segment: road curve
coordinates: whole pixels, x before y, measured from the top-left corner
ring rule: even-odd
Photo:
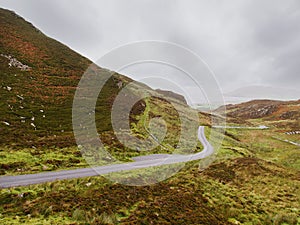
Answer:
[[[191,161],[205,158],[212,154],[215,150],[213,148],[207,140],[204,133],[204,127],[200,126],[198,130],[198,139],[202,144],[204,148],[201,152],[193,154],[186,155],[172,154],[157,154],[133,158],[135,162],[126,163],[95,167],[86,168],[78,169],[57,171],[49,172],[45,172],[34,174],[21,175],[11,176],[0,176],[0,188],[6,188],[20,186],[24,186],[60,180],[95,176],[109,173],[113,172],[133,170],[135,169],[151,167]]]

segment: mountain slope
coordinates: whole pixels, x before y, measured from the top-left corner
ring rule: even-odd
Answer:
[[[226,114],[228,117],[229,121],[240,123],[243,121],[246,123],[256,119],[259,120],[259,119],[263,121],[267,124],[272,124],[278,127],[283,127],[287,129],[300,129],[300,100],[296,101],[287,101],[265,100],[254,100],[248,102],[232,105],[234,104],[226,105],[214,111],[218,113],[222,108],[222,112],[226,107]]]
[[[32,25],[11,11],[0,9],[0,103],[1,107],[0,118],[0,146],[19,147],[19,148],[30,147],[38,148],[43,147],[61,147],[76,146],[72,129],[72,105],[75,92],[80,79],[92,62],[73,51],[64,45],[46,36]],[[139,97],[145,91],[156,96],[142,100],[135,105],[130,114],[130,119],[132,131],[137,137],[144,139],[149,136],[147,129],[148,124],[151,118],[159,117],[164,118],[169,129],[164,144],[170,146],[169,152],[176,146],[180,132],[180,120],[177,110],[166,99],[176,103],[183,114],[191,123],[199,124],[199,122],[189,118],[189,108],[186,104],[185,99],[181,96],[170,92],[156,91],[141,83],[136,83],[130,92],[130,97],[121,103],[126,105],[130,98]],[[126,148],[116,138],[112,128],[111,119],[111,108],[115,98],[121,90],[120,85],[124,86],[133,80],[103,68],[97,67],[99,77],[110,72],[112,75],[100,92],[96,106],[96,117],[97,129],[103,142],[118,152],[122,152],[126,150],[128,154],[138,154]],[[160,145],[154,152],[161,150]]]
[[[67,132],[71,131],[70,120],[70,107],[75,88],[83,72],[91,62],[60,43],[47,37],[30,24],[11,11],[0,9],[0,54],[1,86],[0,90],[1,116],[1,145],[9,143],[31,145],[31,141],[35,140],[40,136],[52,136],[63,130]],[[29,66],[30,70],[24,71],[14,66],[10,66],[10,59],[7,57],[11,57],[25,65]],[[5,121],[7,126],[2,126]],[[14,132],[14,136],[8,135]],[[56,116],[58,112],[61,116]]]

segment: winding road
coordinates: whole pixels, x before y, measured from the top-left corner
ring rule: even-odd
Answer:
[[[113,172],[133,170],[135,169],[151,167],[191,161],[205,158],[212,154],[214,150],[210,143],[207,140],[204,133],[204,127],[200,126],[198,130],[198,139],[202,144],[204,148],[201,152],[193,154],[186,155],[172,154],[155,154],[146,156],[142,156],[133,158],[135,162],[126,163],[95,167],[86,168],[78,169],[57,171],[49,172],[45,172],[34,174],[21,175],[11,176],[0,176],[0,188],[6,188],[20,186],[24,186],[60,180],[96,176]]]

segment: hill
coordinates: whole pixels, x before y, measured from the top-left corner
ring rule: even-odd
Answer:
[[[300,129],[300,100],[296,101],[287,101],[265,100],[255,100],[239,104],[233,104],[227,105],[215,110],[217,114],[221,108],[223,111],[226,107],[226,115],[228,116],[228,120],[232,122],[243,123],[251,123],[251,121],[260,119],[262,121],[267,124],[276,126],[283,129],[293,129],[295,130]]]
[[[71,128],[71,112],[72,96],[79,80],[83,72],[91,62],[85,58],[74,52],[69,48],[52,39],[47,37],[43,34],[31,24],[27,22],[13,12],[4,9],[0,9],[0,62],[1,78],[0,98],[1,110],[0,114],[1,122],[1,134],[0,145],[5,145],[30,146],[37,144],[39,138],[47,138],[46,142],[39,145],[50,143],[53,145],[60,143],[67,146],[72,138],[70,134]],[[25,70],[11,64],[12,60],[17,61],[21,64],[29,68]],[[60,137],[54,139],[55,135]]]
[[[1,75],[0,102],[1,106],[0,119],[0,145],[28,147],[48,147],[53,146],[66,147],[75,145],[72,129],[72,116],[71,112],[74,94],[79,81],[81,77],[92,62],[73,51],[66,46],[46,36],[32,25],[11,11],[0,9],[0,65]],[[125,85],[132,80],[115,72],[100,93],[96,108],[100,115],[96,119],[99,133],[112,131],[110,114],[113,101],[120,90],[119,83]],[[159,98],[149,98],[147,104],[155,106],[152,110],[153,116],[163,116],[168,117],[176,115],[176,111],[167,103],[163,103]],[[186,102],[182,96],[165,92],[156,92],[145,85],[141,84],[136,89],[151,91],[163,99],[167,93],[168,98],[187,108]],[[136,122],[133,117],[143,112],[141,103],[136,105],[137,109],[133,109],[132,120]],[[111,71],[98,67],[98,74],[112,73]],[[133,96],[139,94],[132,91]],[[170,113],[166,114],[167,109]],[[109,136],[114,135],[110,132]],[[136,130],[140,133],[144,132]]]

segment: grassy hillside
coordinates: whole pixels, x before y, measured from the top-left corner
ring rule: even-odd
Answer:
[[[219,161],[202,172],[196,163],[192,163],[174,177],[155,185],[142,187],[131,187],[110,182],[103,178],[89,178],[57,182],[20,188],[14,188],[7,190],[1,190],[0,195],[2,221],[6,224],[133,224],[203,224],[207,225],[216,224],[258,224],[262,225],[285,224],[295,225],[300,223],[299,210],[299,177],[284,168],[272,163],[252,157],[239,157],[233,160]]]
[[[21,173],[55,169],[86,166],[86,162],[81,156],[75,142],[72,125],[72,110],[73,98],[80,79],[92,62],[73,51],[66,46],[46,36],[31,24],[11,11],[0,9],[0,104],[1,108],[0,115],[0,153],[3,159],[0,166],[1,173]],[[121,103],[125,106],[132,98],[140,96],[145,91],[156,96],[139,101],[133,108],[130,115],[131,133],[142,141],[149,137],[149,123],[152,118],[161,118],[165,120],[168,130],[163,143],[151,151],[140,151],[128,148],[121,143],[116,136],[111,123],[111,107],[120,90],[120,83],[124,86],[133,80],[108,70],[97,67],[97,73],[100,77],[108,74],[112,75],[100,92],[95,109],[97,130],[106,150],[119,160],[128,161],[131,157],[143,154],[162,153],[170,153],[176,148],[180,134],[180,120],[185,118],[191,123],[198,124],[199,120],[190,117],[191,108],[187,107],[184,97],[176,94],[159,90],[155,91],[143,84],[137,83],[131,88],[129,97]],[[204,124],[210,124],[209,118],[205,115],[199,115]],[[179,118],[178,112],[182,112],[184,118]],[[171,102],[178,106],[177,110],[172,106]],[[201,149],[200,143],[194,150]],[[141,150],[146,146],[140,145]],[[162,124],[155,124],[158,128]],[[170,101],[165,100],[166,96]]]
[[[267,125],[267,124],[272,125],[280,129],[289,130],[295,130],[300,129],[300,100],[296,101],[286,101],[264,100],[254,100],[252,101],[234,105],[226,105],[226,114],[229,118],[229,121],[240,123],[244,122],[245,123],[251,124],[251,121],[259,120]],[[217,112],[224,107],[219,108],[215,111]]]
[[[52,39],[47,37],[30,24],[11,11],[0,9],[0,53],[4,55],[13,57],[22,63],[31,67],[30,71],[23,71],[20,69],[9,65],[10,60],[6,57],[0,56],[1,86],[0,91],[1,117],[1,134],[0,145],[26,146],[31,147],[35,145],[41,146],[46,145],[63,145],[67,146],[72,143],[71,126],[71,112],[72,96],[79,80],[83,72],[88,66],[90,62],[67,47]],[[7,122],[9,125],[2,123]]]

